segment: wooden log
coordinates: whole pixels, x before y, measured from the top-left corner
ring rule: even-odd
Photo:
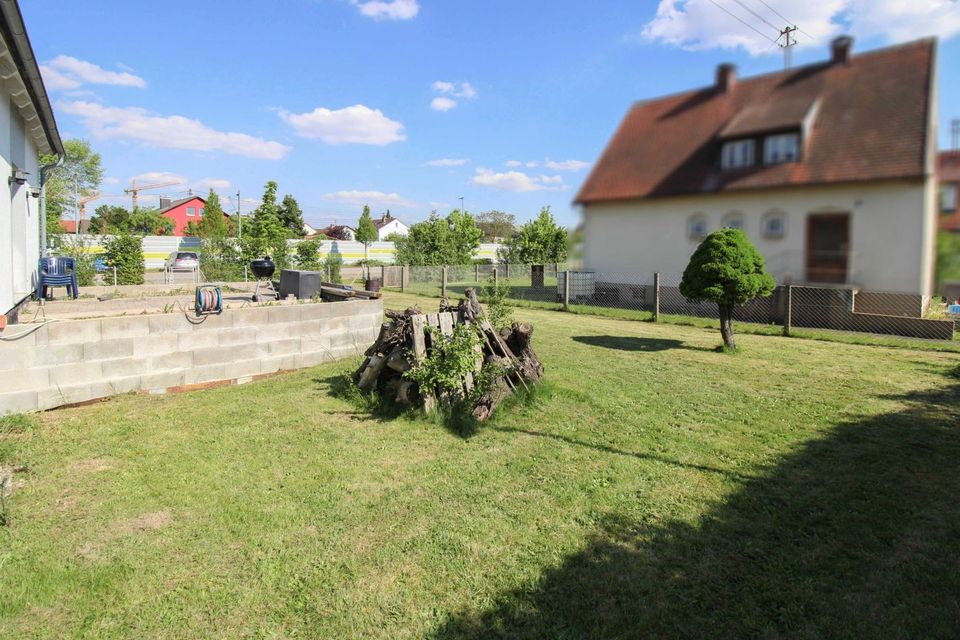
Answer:
[[[409,380],[402,380],[397,388],[396,402],[404,406],[412,406],[414,402],[414,398],[416,393],[416,382]]]
[[[358,388],[363,391],[370,391],[375,387],[377,380],[384,369],[386,365],[386,356],[380,354],[376,354],[370,357],[369,363],[361,375],[358,384]]]
[[[420,362],[427,357],[425,330],[427,316],[423,314],[411,316],[413,354],[416,362]],[[419,391],[422,398],[425,412],[429,413],[435,410],[436,406],[436,397],[433,390],[421,388]]]
[[[391,352],[387,359],[387,367],[399,373],[403,373],[410,370],[412,366],[403,347],[398,345]]]
[[[394,323],[382,323],[377,339],[365,352],[365,356],[371,356],[377,353],[381,353],[385,352],[385,344],[389,342],[394,333],[395,327]]]
[[[485,390],[473,405],[472,413],[473,417],[479,421],[483,421],[489,418],[504,399],[508,397],[512,392],[507,377],[501,377],[492,383],[489,388]],[[495,356],[490,356],[485,360],[489,364],[504,367],[510,366],[510,361],[506,358]]]

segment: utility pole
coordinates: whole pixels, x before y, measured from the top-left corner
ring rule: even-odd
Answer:
[[[951,148],[954,152],[960,150],[960,119],[955,118],[951,122]]]
[[[461,210],[460,208],[461,213],[465,213],[464,202],[464,197],[460,195],[459,199],[461,202]]]
[[[238,237],[242,239],[242,222],[240,192],[238,189],[236,196],[237,198],[237,206],[238,228]]]
[[[780,38],[784,38],[784,43],[779,45],[784,51],[784,66],[785,70],[789,70],[792,65],[792,47],[796,46],[797,42],[795,37],[791,35],[798,30],[798,26],[787,26],[781,30],[777,42],[779,43]]]

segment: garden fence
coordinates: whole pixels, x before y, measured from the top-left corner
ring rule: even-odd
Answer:
[[[616,315],[670,322],[708,322],[718,320],[718,307],[715,303],[690,301],[680,291],[681,274],[632,271],[590,271],[568,268],[568,264],[524,265],[502,263],[493,265],[437,266],[392,266],[373,268],[373,277],[380,278],[387,289],[435,297],[459,298],[467,287],[478,288],[483,298],[483,289],[495,284],[506,288],[509,299],[523,305]],[[779,333],[841,332],[878,335],[895,339],[957,341],[957,321],[947,316],[946,307],[941,301],[916,294],[886,291],[864,291],[848,285],[798,285],[781,282],[770,296],[756,299],[735,308],[734,320],[764,332]]]

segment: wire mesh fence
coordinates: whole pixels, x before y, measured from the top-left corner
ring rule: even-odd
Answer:
[[[718,305],[712,302],[688,300],[680,291],[681,274],[664,274],[633,271],[595,271],[567,269],[567,264],[541,265],[392,266],[382,268],[383,286],[390,289],[434,297],[458,297],[469,287],[485,288],[494,284],[507,288],[507,299],[523,305],[658,321],[703,324],[719,320]],[[897,340],[933,340],[960,344],[957,332],[960,318],[951,316],[942,300],[909,293],[882,291],[865,291],[847,286],[779,284],[770,295],[735,306],[733,320],[756,332],[807,335],[827,332],[875,336]]]

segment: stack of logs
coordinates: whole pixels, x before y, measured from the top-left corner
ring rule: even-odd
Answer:
[[[393,395],[398,403],[407,406],[422,406],[428,413],[447,396],[442,389],[418,389],[418,383],[403,376],[427,356],[434,341],[452,335],[454,324],[465,323],[475,328],[481,338],[481,349],[474,372],[466,375],[462,381],[462,397],[471,399],[471,413],[475,419],[482,421],[490,417],[502,401],[518,389],[529,389],[543,377],[543,367],[530,345],[534,327],[527,323],[515,323],[509,328],[497,331],[488,320],[472,288],[468,288],[458,305],[452,306],[442,300],[439,314],[424,314],[419,308],[409,308],[403,311],[387,311],[386,316],[392,321],[382,324],[378,339],[365,353],[365,360],[355,374],[355,380],[361,390]],[[502,373],[474,394],[474,376],[486,364],[497,365],[490,369]]]

